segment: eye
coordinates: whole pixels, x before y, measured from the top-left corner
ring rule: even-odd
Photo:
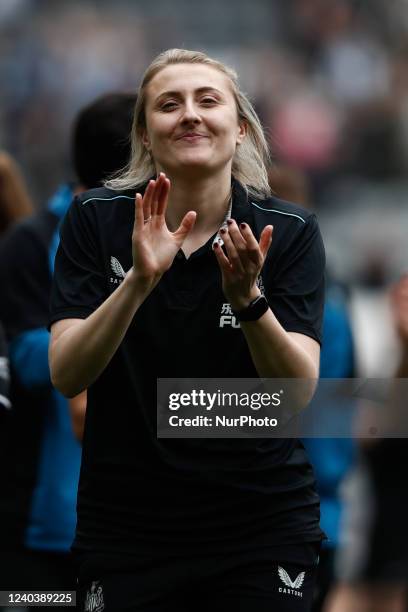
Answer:
[[[217,104],[217,99],[211,96],[204,96],[200,101],[200,103],[206,106],[208,106]]]
[[[163,111],[168,112],[172,110],[177,107],[177,102],[175,101],[166,101],[165,103],[161,105],[160,109]]]

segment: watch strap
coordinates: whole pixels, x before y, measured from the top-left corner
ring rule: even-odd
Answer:
[[[269,305],[265,296],[261,295],[252,300],[251,302],[247,307],[241,310],[237,311],[233,311],[235,316],[238,321],[256,321],[269,309]]]

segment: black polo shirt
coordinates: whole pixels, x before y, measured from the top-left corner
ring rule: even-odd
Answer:
[[[222,291],[220,271],[212,248],[213,237],[187,259],[180,250],[172,265],[136,313],[120,347],[98,380],[89,388],[78,503],[78,522],[74,550],[128,553],[142,557],[181,555],[193,550],[230,551],[321,540],[318,497],[315,490],[313,472],[300,441],[274,439],[262,440],[185,440],[157,439],[156,430],[156,378],[161,377],[257,377],[244,335],[228,314],[228,303]],[[64,318],[87,318],[117,287],[132,264],[131,239],[134,217],[134,191],[116,192],[102,188],[88,192],[75,199],[63,223],[60,246],[57,254],[51,309],[51,323]],[[324,291],[324,249],[314,214],[272,197],[260,202],[249,198],[241,185],[233,182],[232,218],[249,224],[258,238],[266,224],[274,224],[273,242],[262,272],[264,292],[275,315],[286,330],[304,333],[320,342]]]

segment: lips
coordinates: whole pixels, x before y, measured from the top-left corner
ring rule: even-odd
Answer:
[[[198,140],[202,138],[207,138],[207,136],[203,134],[192,132],[186,132],[178,137],[177,136],[177,140],[182,140],[193,141]]]

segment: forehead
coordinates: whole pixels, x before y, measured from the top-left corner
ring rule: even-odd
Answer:
[[[186,63],[167,66],[154,76],[148,85],[146,90],[147,96],[152,101],[166,91],[178,91],[182,93],[190,92],[207,87],[216,89],[228,96],[232,96],[232,88],[230,78],[217,69],[213,67],[201,64],[190,64]]]

